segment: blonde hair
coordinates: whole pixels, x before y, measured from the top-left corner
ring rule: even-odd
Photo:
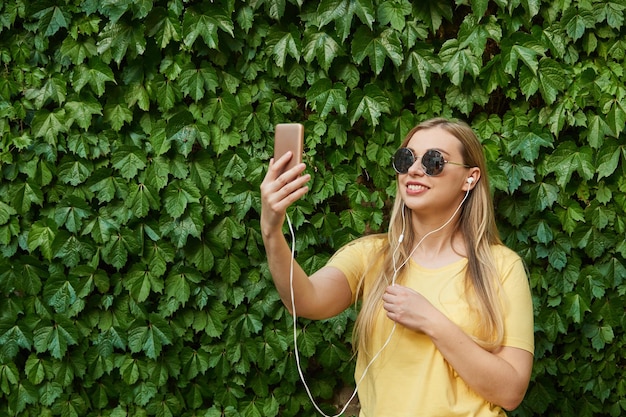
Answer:
[[[454,225],[455,229],[461,231],[467,251],[468,264],[465,275],[465,295],[478,323],[478,335],[472,338],[485,349],[494,349],[500,346],[504,335],[502,309],[498,296],[499,281],[491,247],[502,243],[497,230],[487,175],[486,163],[481,143],[471,128],[465,122],[437,118],[426,121],[413,128],[404,139],[402,146],[405,146],[416,132],[437,127],[443,129],[454,136],[461,142],[463,162],[471,167],[478,167],[482,175],[468,196],[460,211],[460,218]],[[397,187],[396,198],[392,209],[386,243],[381,250],[383,262],[381,271],[373,271],[373,264],[368,268],[368,272],[379,274],[362,303],[355,326],[353,337],[353,345],[356,350],[370,358],[373,353],[367,351],[368,341],[372,334],[376,315],[382,307],[382,296],[394,273],[394,255],[396,265],[400,265],[409,256],[418,239],[411,226],[410,208],[405,207]],[[404,231],[404,237],[397,250],[393,250],[403,231],[403,214],[408,224]],[[357,289],[357,299],[363,296],[364,278],[362,276]],[[401,267],[398,272],[396,282],[401,282],[406,268]]]

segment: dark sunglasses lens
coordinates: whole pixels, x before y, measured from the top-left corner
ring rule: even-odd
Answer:
[[[439,151],[435,150],[428,150],[422,157],[422,165],[426,174],[430,176],[434,176],[438,175],[442,172],[445,162],[443,155]]]
[[[399,148],[394,155],[392,162],[393,167],[397,173],[402,174],[407,173],[410,167],[414,164],[415,160],[414,156],[411,150],[407,148]]]

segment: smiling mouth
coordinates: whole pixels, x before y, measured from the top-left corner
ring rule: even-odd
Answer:
[[[417,184],[410,184],[406,186],[409,191],[420,191],[428,189],[426,186]]]

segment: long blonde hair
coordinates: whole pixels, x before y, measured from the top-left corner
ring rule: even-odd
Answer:
[[[460,218],[453,226],[461,231],[467,251],[468,265],[465,275],[465,294],[469,306],[473,306],[478,324],[478,335],[472,338],[485,349],[495,349],[501,345],[503,338],[503,326],[502,309],[498,296],[499,281],[491,249],[492,245],[502,244],[496,226],[485,161],[482,145],[471,128],[465,122],[437,118],[426,121],[413,128],[404,139],[402,146],[406,146],[416,132],[437,127],[443,129],[454,136],[461,142],[463,162],[471,167],[478,167],[482,175],[468,196],[459,214]],[[383,268],[362,303],[356,322],[353,337],[353,347],[360,353],[370,356],[374,353],[367,351],[368,341],[372,334],[376,315],[382,307],[382,296],[394,273],[394,255],[397,266],[410,256],[410,252],[418,240],[410,223],[412,218],[410,209],[405,206],[397,187],[395,201],[392,209],[386,243],[381,250]],[[362,277],[357,289],[358,295],[357,299],[363,296],[364,277]],[[396,282],[401,282],[406,268],[402,267],[398,269]],[[397,250],[393,251],[402,233],[404,237]],[[409,222],[403,234],[403,216]],[[378,273],[371,269],[374,265],[370,265],[369,272]]]

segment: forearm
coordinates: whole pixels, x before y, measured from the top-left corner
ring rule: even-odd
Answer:
[[[429,332],[431,339],[447,361],[464,381],[476,392],[488,401],[510,410],[516,408],[523,399],[528,385],[532,363],[532,356],[529,352],[507,347],[504,355],[501,351],[492,352],[485,350],[475,342],[455,324],[441,313]]]

